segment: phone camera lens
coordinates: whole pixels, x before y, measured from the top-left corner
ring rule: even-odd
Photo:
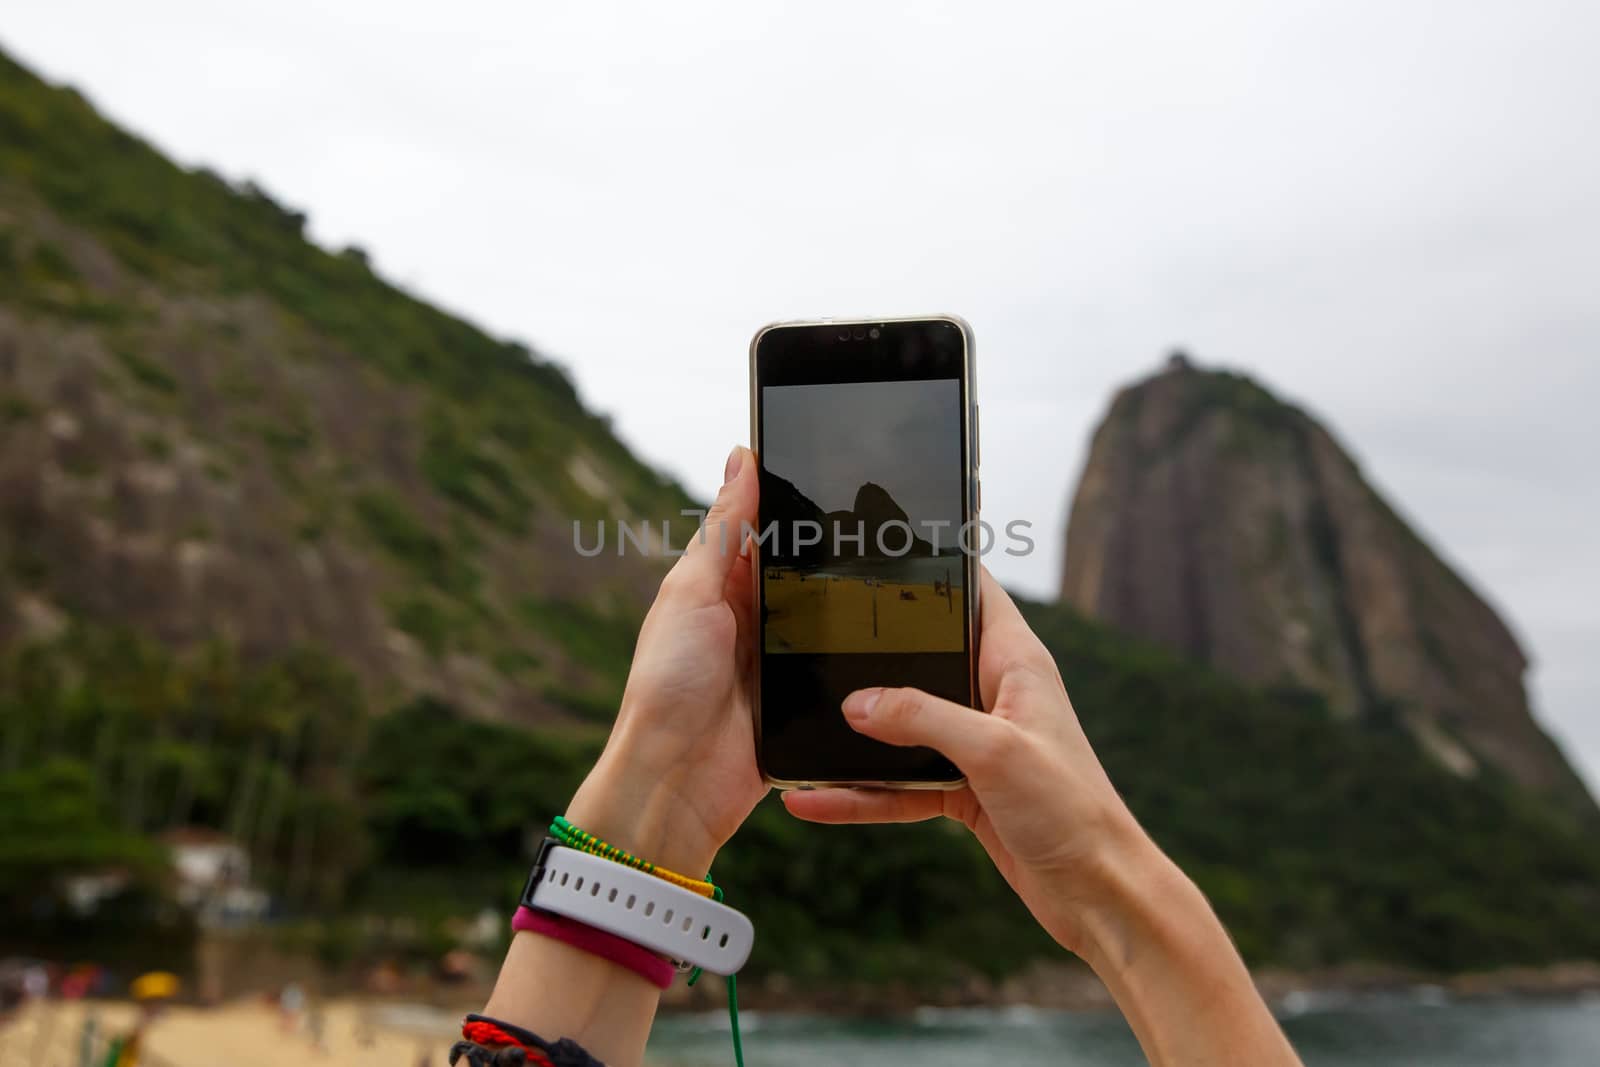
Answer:
[[[857,327],[853,332],[853,335],[856,340],[864,339],[866,335],[865,329]]]
[[[850,333],[848,329],[839,331],[838,340],[843,341],[848,341],[850,338]]]
[[[872,327],[869,332],[869,337],[872,339],[878,339],[880,336],[880,330],[876,327]]]

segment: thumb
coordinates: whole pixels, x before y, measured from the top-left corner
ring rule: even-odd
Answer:
[[[995,718],[989,714],[912,688],[871,688],[853,692],[841,705],[846,719],[858,733],[895,746],[926,746],[949,758],[976,786],[1002,772],[1017,739],[1017,729],[1008,721]]]
[[[741,446],[731,452],[725,465],[724,482],[699,531],[691,537],[684,553],[669,573],[664,588],[671,588],[674,596],[682,595],[708,604],[721,601],[727,576],[740,556],[744,528],[755,524],[759,494],[757,464],[753,452]]]

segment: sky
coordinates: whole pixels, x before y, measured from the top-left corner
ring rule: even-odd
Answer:
[[[825,512],[853,509],[857,490],[868,481],[881,485],[904,511],[916,535],[939,547],[956,544],[963,520],[960,389],[958,380],[946,380],[771,386],[763,388],[764,467],[791,482]],[[898,534],[888,534],[890,547],[899,545]],[[971,544],[982,544],[980,534],[972,533]]]
[[[1022,593],[1054,594],[1067,506],[1092,429],[1116,387],[1153,370],[1170,348],[1250,373],[1324,419],[1403,514],[1509,618],[1534,663],[1530,679],[1538,714],[1600,784],[1600,554],[1597,543],[1600,369],[1600,4],[1538,0],[1113,4],[913,3],[433,4],[279,2],[268,8],[179,0],[34,2],[8,5],[0,43],[49,77],[76,85],[109,114],[182,161],[257,180],[281,200],[309,212],[318,241],[363,246],[384,275],[570,367],[584,395],[636,451],[709,498],[729,447],[748,436],[747,343],[773,319],[954,312],[976,329],[986,518],[1032,521],[1040,548],[1028,558],[990,557],[997,576]]]

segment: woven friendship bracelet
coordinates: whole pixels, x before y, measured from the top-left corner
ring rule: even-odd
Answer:
[[[534,1067],[554,1067],[542,1046],[526,1042],[511,1034],[492,1021],[467,1019],[462,1024],[462,1045],[476,1046],[490,1053],[489,1062],[498,1065],[517,1058],[503,1055],[506,1049],[520,1050],[522,1063]],[[472,1048],[461,1048],[461,1054],[465,1054],[470,1062],[475,1059]]]
[[[523,1028],[504,1021],[474,1013],[464,1016],[462,1027],[463,1040],[451,1049],[451,1064],[462,1054],[476,1067],[481,1059],[486,1067],[604,1067],[569,1037],[550,1042]]]
[[[723,898],[722,891],[708,879],[696,879],[658,866],[617,847],[578,827],[562,816],[556,816],[549,830],[565,846],[588,852],[642,871],[697,894],[720,902]]]

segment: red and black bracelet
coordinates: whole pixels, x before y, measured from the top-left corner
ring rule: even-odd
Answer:
[[[462,1023],[462,1039],[450,1049],[449,1061],[453,1066],[464,1055],[472,1067],[604,1067],[580,1046],[566,1037],[552,1044],[525,1029],[503,1021],[477,1014],[467,1014]]]

